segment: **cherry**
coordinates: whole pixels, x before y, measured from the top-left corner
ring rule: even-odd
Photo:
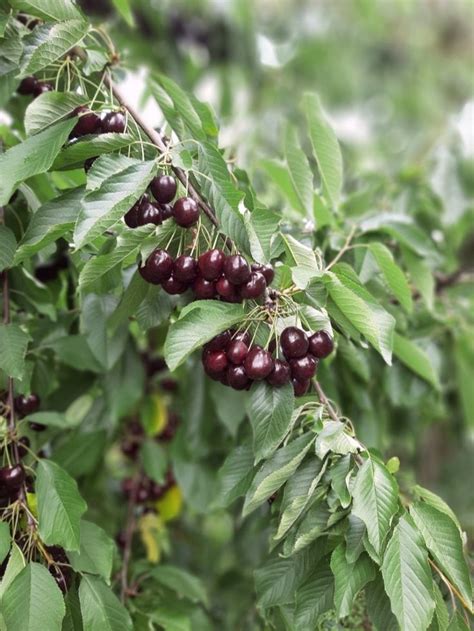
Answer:
[[[64,594],[68,591],[72,581],[72,573],[69,567],[59,566],[55,566],[53,565],[48,568],[48,570],[55,580],[58,586]]]
[[[116,112],[112,111],[105,115],[101,122],[101,129],[102,133],[124,133],[126,126],[126,118],[122,112]]]
[[[166,474],[166,478],[165,483],[167,489],[168,489],[176,484],[176,481],[172,470],[168,469]]]
[[[260,297],[264,292],[266,288],[266,283],[265,278],[261,272],[255,271],[251,273],[250,280],[244,284],[240,288],[240,296],[245,299],[256,299]]]
[[[47,426],[43,424],[35,422],[31,422],[30,421],[29,426],[32,431],[38,432],[42,432],[46,430],[47,428]]]
[[[174,265],[173,276],[178,280],[182,282],[191,283],[196,279],[198,271],[198,265],[196,260],[192,256],[184,255],[180,255],[175,261]]]
[[[316,357],[322,359],[326,357],[333,351],[334,345],[333,339],[331,337],[326,331],[320,330],[315,333],[310,337],[309,342],[309,348],[311,353]]]
[[[136,201],[136,202],[125,215],[124,218],[126,225],[131,228],[135,228],[139,226],[139,214],[141,207],[149,202],[149,197],[145,194]]]
[[[46,546],[46,549],[53,560],[59,563],[68,563],[68,558],[66,554],[64,549],[59,546],[54,545],[50,546]]]
[[[240,285],[247,282],[250,278],[250,268],[245,258],[241,255],[237,254],[238,255],[231,255],[226,257],[223,266],[224,275],[229,282],[235,285]]]
[[[33,95],[38,82],[37,78],[34,76],[26,76],[20,83],[17,89],[17,92],[22,95]]]
[[[93,112],[86,106],[79,106],[73,110],[72,115],[75,116],[79,115],[80,118],[71,132],[70,137],[78,137],[96,133],[99,129],[101,125],[101,121],[99,116]]]
[[[168,252],[165,250],[157,248],[151,253],[146,262],[144,272],[146,274],[145,279],[154,284],[159,284],[171,277],[173,269],[173,260]]]
[[[34,96],[36,97],[46,92],[53,91],[53,87],[50,83],[37,82],[33,92]]]
[[[227,357],[225,352],[221,350],[217,351],[213,351],[209,353],[204,357],[203,361],[205,370],[208,375],[214,378],[218,377],[224,372],[228,365]]]
[[[304,331],[296,327],[288,327],[283,330],[280,339],[280,344],[284,354],[287,359],[302,357],[307,353],[309,346],[309,341]]]
[[[134,460],[135,460],[138,455],[139,447],[139,443],[133,440],[125,439],[121,444],[121,450],[124,455]]]
[[[151,183],[150,186],[152,193],[155,198],[159,203],[166,204],[171,201],[172,201],[176,194],[177,188],[176,180],[171,175],[161,175],[154,178]]]
[[[318,360],[311,355],[308,354],[303,357],[290,360],[291,375],[299,381],[303,382],[313,377],[316,371]]]
[[[163,221],[172,217],[173,213],[173,207],[169,204],[159,204],[162,216]]]
[[[193,285],[193,290],[197,299],[210,299],[214,298],[216,294],[215,283],[204,278],[199,276],[195,281]]]
[[[127,429],[130,434],[134,436],[143,436],[144,432],[144,429],[142,425],[137,419],[131,421],[128,425]]]
[[[157,500],[161,498],[166,492],[166,486],[155,482],[153,482],[150,488],[150,499],[155,500]]]
[[[232,330],[228,329],[219,334],[206,343],[204,347],[205,350],[210,351],[225,350],[231,340],[232,334]]]
[[[239,297],[237,287],[230,282],[225,276],[221,276],[216,282],[215,287],[217,292],[225,301],[230,302],[239,302]]]
[[[14,406],[17,413],[23,416],[29,415],[35,413],[39,409],[40,403],[40,397],[36,394],[32,393],[28,395],[20,395],[15,398],[14,402]]]
[[[250,347],[251,343],[251,337],[248,331],[237,331],[232,337],[233,342],[234,341],[240,341],[244,343],[247,347]]]
[[[166,426],[164,430],[159,434],[158,439],[161,442],[165,442],[169,441],[173,438],[176,433],[180,420],[177,414],[170,412],[168,416],[168,421]]]
[[[245,370],[243,366],[236,366],[234,365],[229,367],[226,373],[227,381],[229,386],[236,390],[244,390],[249,386],[251,382],[247,375]]]
[[[198,221],[200,213],[198,205],[192,198],[186,197],[178,198],[173,207],[173,216],[176,222],[179,226],[187,228],[193,225]]]
[[[89,171],[92,166],[94,162],[97,158],[97,156],[93,157],[92,157],[85,160],[84,165],[84,169],[86,173]]]
[[[123,494],[127,497],[129,497],[132,493],[135,484],[133,479],[131,478],[126,478],[122,480],[121,485],[121,489]]]
[[[0,469],[0,493],[7,495],[19,490],[25,479],[25,472],[21,464],[10,466],[6,466]]]
[[[274,363],[274,367],[273,371],[269,374],[267,378],[267,382],[271,385],[278,387],[282,386],[289,382],[291,377],[291,373],[290,366],[288,362],[278,359],[276,359]]]
[[[124,549],[127,541],[127,534],[125,530],[120,530],[115,537],[115,540],[119,548]]]
[[[267,503],[271,506],[277,498],[278,496],[278,492],[274,492],[267,500]]]
[[[303,396],[308,391],[310,384],[310,380],[302,381],[300,381],[294,378],[292,378],[292,382],[295,396]]]
[[[144,503],[151,499],[150,494],[150,490],[146,484],[142,483],[139,487],[136,494],[136,499],[137,503]]]
[[[247,345],[242,341],[233,339],[229,344],[227,348],[227,357],[231,363],[237,365],[241,365],[244,361],[247,355],[249,350]]]
[[[273,359],[270,353],[258,346],[254,346],[249,351],[244,362],[244,367],[248,377],[255,380],[261,380],[266,378],[273,369],[274,363]]]
[[[171,378],[165,378],[160,382],[160,386],[164,391],[171,392],[175,392],[177,391],[179,386],[177,381]]]
[[[198,260],[198,264],[201,275],[207,280],[215,280],[221,276],[225,257],[224,253],[218,249],[212,249],[201,254]]]
[[[143,201],[140,205],[137,211],[137,226],[143,226],[148,224],[161,225],[162,221],[161,211],[159,207],[147,201]]]
[[[257,271],[262,273],[265,278],[267,285],[269,285],[273,282],[274,278],[274,270],[272,266],[255,263],[251,265],[252,271]]]
[[[176,295],[184,293],[188,289],[188,284],[180,281],[173,276],[172,274],[169,278],[162,282],[162,287],[168,294],[172,295]]]
[[[28,437],[26,436],[22,436],[18,441],[18,447],[17,445],[18,453],[19,457],[23,457],[28,454],[28,449],[30,446],[30,441]]]

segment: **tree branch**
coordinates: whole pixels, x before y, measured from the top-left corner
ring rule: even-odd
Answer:
[[[131,557],[131,552],[132,542],[136,524],[135,515],[135,508],[138,490],[140,483],[140,477],[138,474],[135,478],[130,495],[128,504],[124,548],[122,568],[120,572],[121,588],[121,599],[123,603],[126,599],[129,591],[128,584],[128,574]]]

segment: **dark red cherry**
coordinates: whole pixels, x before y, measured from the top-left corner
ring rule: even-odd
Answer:
[[[218,249],[211,249],[201,255],[198,260],[198,264],[201,275],[207,280],[217,280],[222,274],[225,257],[224,253]]]
[[[234,339],[228,344],[227,349],[227,356],[229,360],[232,364],[239,365],[243,363],[247,355],[249,350],[247,345],[242,341],[236,340]]]
[[[46,430],[47,428],[47,426],[46,425],[35,422],[31,422],[30,421],[29,426],[32,431],[38,432],[42,432]]]
[[[190,283],[194,281],[197,277],[198,271],[198,267],[197,260],[191,256],[185,255],[180,255],[175,261],[174,265],[173,274],[174,278],[182,282]]]
[[[173,269],[173,260],[169,253],[165,250],[158,248],[151,253],[146,262],[144,272],[146,275],[145,280],[148,280],[154,284],[159,284],[171,277]]]
[[[122,441],[120,446],[122,453],[133,460],[135,460],[138,455],[140,444],[135,440],[126,439]]]
[[[124,530],[120,530],[115,537],[115,540],[117,544],[120,549],[124,549],[126,545],[127,541],[127,532]]]
[[[308,391],[310,384],[310,380],[302,381],[296,380],[298,379],[293,378],[292,381],[295,396],[300,397],[298,396],[303,396]]]
[[[226,369],[228,365],[228,362],[226,354],[224,351],[218,350],[220,351],[213,351],[206,355],[203,361],[205,370],[208,375],[214,378],[219,377]]]
[[[137,226],[143,226],[148,224],[161,225],[162,221],[161,211],[158,206],[147,201],[141,203],[138,209],[137,214]]]
[[[142,483],[139,487],[136,494],[136,499],[137,503],[144,503],[151,499],[150,494],[150,490],[147,484],[146,483]]]
[[[266,378],[270,374],[273,369],[274,363],[273,359],[270,353],[259,347],[255,346],[249,350],[249,351],[244,362],[244,367],[248,377],[255,380],[261,380]]]
[[[101,122],[101,129],[102,133],[124,133],[126,126],[126,120],[125,115],[121,112],[108,112],[104,117]]]
[[[176,195],[177,187],[176,179],[169,175],[161,175],[154,178],[153,179],[150,185],[151,191],[157,201],[162,204],[166,204],[172,201]]]
[[[71,137],[77,137],[97,133],[101,125],[101,121],[100,117],[86,106],[79,106],[73,110],[72,115],[75,116],[81,116],[70,134]]]
[[[159,204],[162,216],[162,220],[164,221],[169,218],[172,217],[173,213],[173,207],[169,204]]]
[[[247,282],[250,278],[251,271],[246,259],[242,256],[237,254],[228,256],[224,259],[223,270],[225,276],[229,282],[235,285],[240,285]]]
[[[296,327],[287,327],[282,331],[280,338],[280,344],[284,354],[287,359],[302,357],[307,353],[309,346],[309,341],[304,331]]]
[[[139,198],[136,202],[124,216],[125,224],[131,228],[135,228],[139,225],[139,217],[140,209],[145,205],[149,203],[149,199],[148,195],[144,194]]]
[[[233,334],[232,339],[234,341],[240,341],[244,343],[247,347],[250,347],[251,343],[251,337],[249,332],[247,331],[237,331],[237,332]]]
[[[11,466],[7,466],[0,468],[0,494],[7,495],[16,491],[21,487],[25,479],[25,472],[21,464]]]
[[[273,282],[274,278],[274,270],[272,266],[255,263],[251,265],[252,271],[259,271],[264,275],[267,285],[269,285]]]
[[[26,76],[20,83],[17,89],[17,92],[22,95],[33,95],[38,82],[37,78],[34,76]]]
[[[121,488],[122,492],[126,497],[130,497],[134,488],[135,483],[133,479],[131,478],[126,478],[121,481]]]
[[[85,160],[84,165],[84,169],[86,173],[90,170],[93,164],[97,158],[97,156],[93,157],[92,157]]]
[[[48,567],[49,572],[53,577],[63,594],[67,592],[72,582],[72,572],[69,567],[54,565]]]
[[[315,333],[310,337],[309,342],[309,348],[311,353],[316,357],[322,359],[326,357],[333,351],[334,345],[333,339],[331,337],[326,331],[320,330]]]
[[[227,302],[239,302],[239,297],[237,287],[230,282],[225,276],[221,276],[216,282],[215,285],[217,293]]]
[[[28,437],[26,436],[22,436],[18,441],[17,448],[18,450],[18,454],[20,458],[24,457],[28,453],[28,449],[30,446],[30,441]]]
[[[187,289],[189,285],[188,284],[177,279],[172,275],[171,277],[163,281],[162,284],[163,289],[170,295],[176,295],[184,293]]]
[[[37,82],[33,92],[34,96],[36,97],[46,92],[53,91],[53,87],[50,83]]]
[[[226,350],[232,336],[232,330],[228,329],[217,335],[204,345],[204,349],[209,351]]]
[[[143,436],[144,432],[144,430],[143,426],[140,422],[140,421],[136,419],[134,420],[133,420],[128,424],[127,429],[130,434],[134,436]]]
[[[250,280],[244,284],[240,288],[240,296],[245,299],[256,299],[260,297],[264,292],[266,288],[266,283],[265,278],[261,272],[255,271],[251,273]]]
[[[192,287],[194,292],[197,299],[210,299],[214,298],[216,294],[215,283],[204,278],[199,276],[195,281]]]
[[[237,366],[233,365],[228,368],[226,373],[227,381],[229,386],[236,390],[243,390],[247,388],[251,382],[247,375],[245,370],[243,366]]]
[[[291,371],[291,375],[299,381],[303,382],[313,377],[316,371],[317,365],[318,360],[311,355],[312,354],[308,354],[302,357],[289,360]]]
[[[166,486],[155,482],[154,481],[151,485],[149,495],[150,493],[150,499],[155,500],[157,500],[161,498],[166,492]]]
[[[187,228],[193,225],[198,221],[200,213],[198,204],[191,198],[183,197],[176,201],[173,207],[173,216],[175,221],[179,226]]]
[[[274,367],[272,371],[267,378],[267,382],[275,387],[279,387],[284,385],[290,381],[291,375],[290,365],[285,361],[278,359],[276,359],[274,363]]]
[[[17,413],[23,416],[26,416],[35,413],[39,409],[40,403],[40,399],[38,395],[34,393],[27,395],[20,395],[15,398],[14,402],[14,406]]]

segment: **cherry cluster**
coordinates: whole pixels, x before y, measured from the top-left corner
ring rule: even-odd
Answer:
[[[121,443],[121,449],[122,453],[131,459],[136,460],[138,456],[140,448],[143,442],[145,435],[143,427],[138,420],[132,420],[127,426],[127,431]],[[178,415],[172,411],[168,411],[167,424],[161,432],[154,437],[157,442],[168,442],[173,439],[180,424],[180,419]]]
[[[229,329],[218,335],[205,345],[202,354],[202,361],[205,371],[211,378],[237,390],[249,389],[253,381],[266,380],[271,386],[280,387],[292,381],[295,396],[302,396],[308,391],[311,379],[315,373],[320,359],[327,357],[333,351],[333,341],[326,331],[321,330],[309,336],[299,327],[287,327],[282,332],[280,338],[281,350],[285,359],[274,358],[272,354],[276,347],[274,340],[269,346],[270,350],[266,350],[258,345],[252,344],[249,333]]]
[[[170,294],[181,294],[190,288],[197,299],[210,299],[219,298],[225,302],[238,303],[245,299],[258,299],[263,295],[268,285],[273,281],[274,272],[272,267],[255,264],[249,265],[245,258],[239,254],[230,255],[226,256],[222,250],[214,248],[203,253],[197,259],[189,255],[182,255],[173,260],[172,256],[165,250],[158,248],[153,251],[146,261],[145,265],[139,268],[140,273],[145,280],[153,284],[161,284],[164,290]]]
[[[164,482],[160,484],[154,481],[144,474],[141,474],[138,481],[132,478],[126,478],[122,480],[121,489],[124,496],[128,499],[134,494],[136,504],[144,504],[161,499],[168,490],[177,483],[176,482],[172,470],[168,468]],[[136,484],[137,488],[135,489]]]

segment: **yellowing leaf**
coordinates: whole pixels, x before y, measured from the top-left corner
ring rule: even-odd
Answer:
[[[164,528],[163,520],[155,513],[150,512],[141,516],[138,523],[138,529],[140,533],[141,539],[146,551],[147,560],[152,563],[159,563],[161,556],[160,538]]]
[[[38,516],[37,505],[37,497],[35,493],[27,493],[26,495],[28,508],[35,518],[39,517]]]
[[[178,517],[182,511],[183,499],[181,491],[178,486],[175,485],[169,489],[161,499],[156,502],[156,508],[164,522],[170,521]]]

